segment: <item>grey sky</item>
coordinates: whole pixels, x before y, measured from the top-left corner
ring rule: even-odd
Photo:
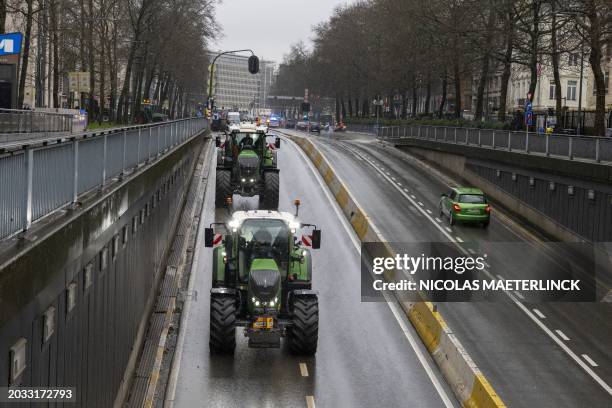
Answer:
[[[261,58],[274,61],[280,63],[284,54],[288,52],[290,45],[300,40],[309,41],[311,35],[311,28],[318,23],[328,19],[335,7],[340,4],[352,3],[352,0],[225,0],[217,6],[216,18],[223,31],[223,35],[211,48],[215,50],[228,50],[250,48]]]

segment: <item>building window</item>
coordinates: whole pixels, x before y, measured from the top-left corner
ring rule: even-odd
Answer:
[[[571,66],[577,66],[579,62],[579,54],[577,53],[570,53],[568,56],[568,65]]]
[[[569,80],[567,86],[567,100],[575,101],[576,99],[576,95],[577,81],[573,80]]]
[[[555,81],[553,80],[550,81],[549,90],[549,98],[550,100],[554,100],[556,97],[556,88]]]

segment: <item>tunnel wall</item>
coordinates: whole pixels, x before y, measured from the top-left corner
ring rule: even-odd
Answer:
[[[478,152],[448,152],[437,146],[427,146],[420,144],[412,146],[404,145],[399,148],[424,159],[457,175],[467,182],[484,190],[490,197],[521,218],[535,225],[553,238],[565,241],[576,241],[587,240],[597,242],[612,242],[612,186],[607,180],[607,169],[601,169],[602,165],[582,163],[563,163],[559,160],[540,157],[527,160],[514,153],[496,151],[492,156],[489,151],[478,155]],[[588,165],[594,168],[588,173]],[[576,173],[572,173],[573,169],[579,169]]]
[[[5,249],[0,256],[0,384],[26,386],[76,386],[77,403],[64,403],[71,407],[112,407],[119,391],[124,388],[132,373],[125,368],[133,365],[147,318],[147,305],[151,304],[184,199],[204,138],[200,135],[187,142],[165,157],[110,187],[105,193],[94,195],[78,209],[28,232],[27,236],[16,240],[12,248]],[[25,368],[21,372],[13,365],[13,357],[25,339]]]

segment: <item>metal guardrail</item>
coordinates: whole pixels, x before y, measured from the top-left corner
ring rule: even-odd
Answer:
[[[379,139],[391,140],[395,143],[401,145],[408,139],[422,139],[445,143],[466,145],[476,147],[561,158],[571,160],[579,160],[592,161],[597,163],[604,162],[612,163],[612,138],[553,134],[543,134],[532,132],[526,132],[458,127],[445,127],[418,125],[412,126],[392,126],[380,127],[377,132],[373,132]]]
[[[191,118],[155,124],[108,131],[103,133],[97,132],[84,133],[67,142],[50,145],[32,145],[16,150],[0,154],[0,239],[28,229],[33,222],[67,205],[76,204],[79,196],[87,192],[104,187],[110,180],[132,171],[144,164],[163,156],[174,147],[186,141],[207,127],[209,122],[204,118]]]
[[[71,132],[73,123],[73,115],[26,110],[0,109],[0,133],[31,133],[54,132]]]

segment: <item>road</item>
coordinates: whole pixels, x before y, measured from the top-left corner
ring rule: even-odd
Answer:
[[[585,303],[523,303],[519,292],[496,303],[443,303],[438,306],[446,321],[505,402],[511,407],[612,407],[612,342],[612,305]],[[493,243],[508,243],[524,245],[540,257],[538,245],[531,245],[530,232],[513,222],[508,222],[495,214],[488,229],[465,226],[451,226],[438,215],[438,201],[441,193],[447,191],[449,186],[434,174],[434,170],[424,168],[408,156],[392,147],[384,147],[367,135],[346,133],[334,136],[323,133],[308,136],[325,155],[349,189],[387,239],[392,242],[423,242],[454,241],[461,245]],[[488,245],[489,251],[493,251],[505,278],[518,278],[515,266],[517,261],[494,245]],[[557,260],[564,255],[552,254]]]
[[[176,376],[175,408],[189,408],[197,406],[218,407],[310,407],[316,405],[322,407],[445,407],[458,406],[453,395],[409,323],[394,303],[362,303],[360,299],[360,254],[356,239],[344,220],[331,196],[326,191],[319,176],[299,148],[285,139],[277,156],[281,170],[280,209],[293,212],[293,199],[301,199],[300,220],[315,223],[322,229],[322,249],[313,252],[313,288],[319,291],[320,322],[318,351],[314,358],[300,358],[293,356],[285,349],[249,349],[245,338],[238,332],[236,353],[233,357],[210,356],[208,348],[211,250],[204,247],[202,225],[198,238],[192,271],[192,287],[196,291],[184,313],[175,368],[171,375]],[[205,224],[226,219],[226,211],[214,211],[214,187],[208,187],[201,218]],[[254,209],[258,199],[235,198],[234,207],[238,209]],[[212,178],[208,186],[215,186]]]

